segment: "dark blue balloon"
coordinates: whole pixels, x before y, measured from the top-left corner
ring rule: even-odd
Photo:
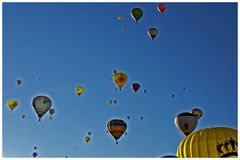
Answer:
[[[162,158],[179,158],[177,156],[173,155],[166,155],[164,156],[160,157]]]
[[[37,155],[37,153],[35,151],[33,154],[34,159]]]

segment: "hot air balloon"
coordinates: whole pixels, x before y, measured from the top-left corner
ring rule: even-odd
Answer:
[[[232,157],[233,158],[237,158],[238,156],[238,131],[235,129],[223,127],[215,127],[213,128],[206,128],[192,133],[183,139],[180,143],[177,150],[177,154],[176,155],[180,158],[228,158]]]
[[[166,155],[164,156],[160,157],[162,158],[179,158],[177,156],[173,155]]]
[[[51,116],[55,113],[55,109],[51,108],[49,109],[49,113]]]
[[[118,103],[117,102],[117,100],[114,100],[114,104]]]
[[[121,21],[123,18],[123,16],[118,16],[118,20]]]
[[[155,28],[151,28],[148,30],[148,34],[152,39],[153,40],[158,34],[158,30]]]
[[[128,121],[130,118],[130,116],[127,116]]]
[[[140,89],[140,84],[138,83],[133,83],[132,85],[132,89],[136,92],[135,93]]]
[[[52,119],[52,115],[55,113],[55,109],[51,108],[48,110],[48,111],[50,115],[49,119],[51,120]]]
[[[161,13],[163,13],[166,9],[166,5],[164,4],[159,4],[157,7],[158,11]]]
[[[113,79],[116,84],[119,88],[121,91],[121,89],[126,82],[127,82],[128,78],[126,74],[124,73],[118,72],[113,75]]]
[[[84,88],[81,86],[79,86],[75,88],[75,91],[79,97],[84,91]]]
[[[21,115],[22,119],[25,119],[26,117],[27,116],[23,114]]]
[[[87,143],[92,139],[88,136],[86,136],[85,139],[85,140]]]
[[[38,149],[36,148],[38,147],[34,146],[34,150]]]
[[[175,94],[171,94],[171,97],[174,98],[175,96]]]
[[[147,91],[148,90],[144,89],[144,93],[147,93]]]
[[[116,144],[118,144],[118,141],[117,140],[123,135],[127,128],[127,125],[125,121],[118,119],[114,119],[112,120],[109,122],[108,122],[107,126],[108,130],[114,138],[116,140]]]
[[[191,110],[193,111],[192,112],[198,119],[202,117],[203,113],[199,108],[195,108]]]
[[[34,159],[37,155],[37,153],[35,151],[33,154]]]
[[[134,8],[133,10],[132,8],[131,14],[132,18],[137,22],[140,20],[143,15],[143,13],[142,9],[138,8]]]
[[[16,100],[12,100],[14,99],[8,101],[8,106],[11,110],[11,111],[15,109],[18,105],[18,101]]]
[[[112,104],[112,100],[110,98],[109,103],[110,104]]]
[[[177,128],[187,136],[189,134],[193,132],[193,131],[196,127],[198,123],[198,118],[193,114],[188,112],[184,112],[176,116],[175,120],[175,124]]]
[[[33,107],[39,118],[39,122],[40,121],[42,116],[51,108],[52,104],[52,102],[50,98],[46,96],[37,96],[33,99],[32,103]]]
[[[88,132],[89,137],[91,134],[91,132]]]
[[[143,120],[143,117],[139,118],[142,120]]]
[[[22,81],[20,80],[18,80],[16,81],[17,85],[21,85],[22,83]]]

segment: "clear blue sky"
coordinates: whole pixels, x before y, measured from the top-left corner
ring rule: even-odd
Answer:
[[[31,157],[35,146],[37,147],[38,157],[158,157],[168,154],[175,154],[178,145],[185,136],[175,127],[174,119],[177,114],[185,111],[189,111],[196,106],[202,109],[204,114],[200,120],[196,130],[208,127],[223,126],[237,128],[237,3],[167,3],[167,10],[161,15],[156,8],[158,3],[33,3],[3,3],[3,125],[3,157]],[[42,94],[50,96],[53,101],[53,107],[56,111],[52,120],[48,119],[48,114],[44,115],[40,123],[31,104],[34,96]],[[106,123],[113,118],[119,118],[125,120],[128,126],[127,130],[128,134],[122,136],[117,146],[111,135],[106,133]],[[112,75],[114,69],[127,73],[129,79],[121,92],[115,91],[116,85],[108,82]],[[144,14],[141,20],[136,25],[129,12],[136,7],[142,8]],[[19,100],[19,106],[12,113],[7,106],[7,101],[12,98]],[[146,34],[149,27],[157,27],[160,34],[153,40]],[[75,94],[74,90],[79,84],[85,87],[85,93],[79,97]],[[131,86],[132,82],[139,82],[142,87],[136,95],[132,90]],[[88,131],[92,131],[91,142],[87,144],[84,139]],[[108,105],[108,99],[117,99],[118,103],[114,105]],[[19,86],[15,85],[17,79],[23,80],[23,84]],[[116,18],[120,15],[124,16],[122,22]],[[124,22],[126,27],[125,31],[120,30]],[[21,119],[21,114],[26,114],[26,119]],[[175,98],[170,97],[171,92],[175,94]],[[143,94],[143,89],[147,89],[147,94]],[[127,120],[127,114],[132,118]],[[42,77],[41,82],[36,79]],[[181,90],[184,85],[186,90]],[[144,119],[140,120],[141,115]]]

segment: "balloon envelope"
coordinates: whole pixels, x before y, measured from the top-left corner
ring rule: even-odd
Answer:
[[[49,113],[51,116],[55,113],[55,109],[51,108],[49,109]]]
[[[88,136],[86,136],[85,139],[85,140],[87,143],[92,139]]]
[[[162,158],[179,158],[177,156],[173,155],[166,155],[164,156],[160,157]]]
[[[75,88],[75,91],[79,97],[84,91],[84,88],[81,86],[79,86]]]
[[[133,89],[136,93],[140,88],[140,84],[138,83],[133,83],[132,86]]]
[[[140,20],[143,15],[143,13],[142,9],[138,8],[134,8],[133,10],[132,8],[131,14],[132,18],[137,22]]]
[[[39,122],[41,118],[51,107],[52,105],[52,102],[50,98],[46,96],[37,96],[33,99],[32,103],[33,107],[39,118]]]
[[[177,150],[177,154],[176,155],[180,158],[228,158],[232,157],[233,158],[237,158],[238,154],[238,131],[235,129],[223,127],[215,127],[213,128],[207,128],[194,132],[183,139],[180,143]]]
[[[123,85],[127,82],[128,78],[126,74],[124,73],[118,72],[113,75],[113,79],[116,85],[121,89]]]
[[[15,81],[17,82],[17,85],[19,85],[23,82],[20,80]]]
[[[158,34],[158,30],[155,28],[151,28],[148,30],[148,34],[153,40]]]
[[[11,111],[15,109],[18,105],[18,101],[16,100],[12,100],[14,99],[8,101],[8,106],[11,110]]]
[[[33,154],[34,159],[37,155],[37,153],[35,151]]]
[[[187,136],[189,134],[193,132],[193,131],[196,127],[198,123],[198,120],[194,114],[188,112],[184,112],[176,116],[175,120],[175,124],[177,128]]]
[[[164,4],[159,4],[157,7],[158,11],[162,13],[166,10],[166,5]]]
[[[123,135],[127,128],[127,125],[125,121],[118,119],[114,119],[112,120],[109,122],[108,122],[107,126],[108,130],[112,136],[113,136],[116,141]]]
[[[202,117],[203,113],[201,109],[197,108],[193,108],[195,109],[192,109],[192,112],[198,119]]]

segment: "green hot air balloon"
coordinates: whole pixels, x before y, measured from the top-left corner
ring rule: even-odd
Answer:
[[[134,8],[133,10],[132,8],[131,14],[132,18],[137,22],[140,20],[143,15],[143,13],[142,9],[138,8]]]

